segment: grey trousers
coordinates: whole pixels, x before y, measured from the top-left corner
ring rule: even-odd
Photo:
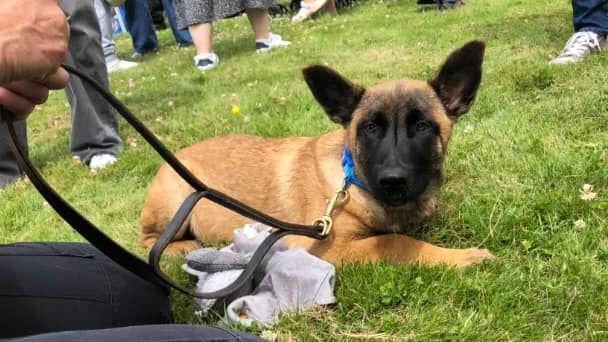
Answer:
[[[108,2],[104,0],[94,0],[95,9],[97,17],[99,22],[101,34],[101,42],[105,58],[106,64],[115,61],[119,59],[117,55],[116,50],[115,44],[112,38],[112,21],[113,13],[112,8]]]
[[[66,94],[71,107],[72,126],[70,144],[70,151],[87,165],[95,154],[105,153],[117,156],[122,149],[122,141],[118,134],[117,114],[93,88],[85,84],[74,76],[70,76]],[[93,0],[61,0],[60,5],[69,18],[70,30],[69,52],[65,62],[74,66],[109,88],[108,76],[101,43],[100,29],[95,10]],[[6,132],[0,129],[0,188],[18,179],[21,173],[8,146]],[[18,124],[19,137],[25,147],[27,145],[26,124],[23,122]]]

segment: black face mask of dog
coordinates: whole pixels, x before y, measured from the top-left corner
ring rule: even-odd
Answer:
[[[303,72],[306,81],[313,94],[331,119],[346,129],[346,144],[354,157],[356,173],[367,185],[375,199],[389,207],[398,207],[419,199],[426,193],[440,184],[442,179],[442,165],[453,125],[459,117],[468,111],[473,104],[481,79],[483,56],[485,47],[482,42],[472,41],[452,53],[440,69],[436,77],[428,82],[409,80],[400,80],[365,89],[352,83],[331,69],[318,65],[305,68]]]

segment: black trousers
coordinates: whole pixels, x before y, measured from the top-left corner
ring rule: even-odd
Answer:
[[[158,325],[170,322],[170,308],[168,291],[144,280],[124,269],[105,256],[91,245],[78,243],[21,243],[0,246],[0,339],[62,331],[102,329],[142,325],[156,325],[150,326],[84,332],[80,331],[30,337],[23,341],[126,341],[130,340],[149,341],[171,341],[180,339],[188,341],[235,340],[234,336],[248,340],[255,339],[249,335],[240,335],[217,328],[171,325]]]
[[[75,331],[45,334],[10,340],[13,342],[79,342],[83,341],[90,342],[140,342],[147,341],[170,342],[193,342],[197,341],[208,342],[236,341],[251,342],[264,341],[255,336],[242,333],[238,333],[225,329],[215,327],[201,326],[177,325],[144,325],[122,328],[81,331]]]

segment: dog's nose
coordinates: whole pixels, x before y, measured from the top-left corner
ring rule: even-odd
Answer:
[[[405,188],[407,182],[407,178],[405,172],[398,170],[388,170],[384,172],[380,175],[379,182],[382,187],[387,190],[396,189],[401,189]]]

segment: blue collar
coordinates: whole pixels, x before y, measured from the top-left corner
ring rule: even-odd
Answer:
[[[343,148],[342,162],[342,166],[345,174],[344,181],[344,187],[352,183],[353,184],[364,190],[368,190],[366,185],[359,179],[355,172],[354,166],[354,162],[350,151],[347,147]]]

